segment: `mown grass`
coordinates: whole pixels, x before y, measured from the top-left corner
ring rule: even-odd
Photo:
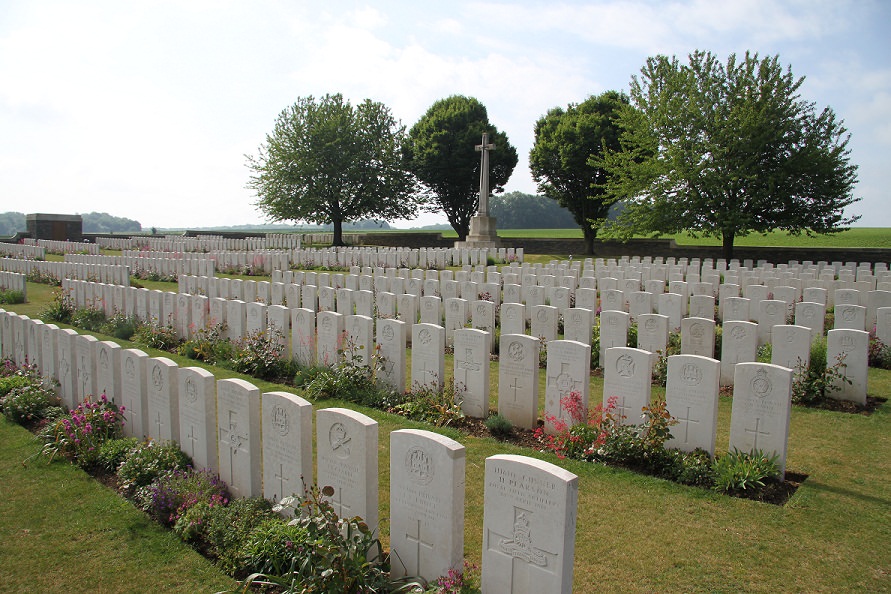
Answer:
[[[855,227],[835,234],[810,236],[804,235],[795,236],[781,231],[774,231],[765,235],[755,234],[735,239],[735,247],[817,247],[850,248],[860,247],[869,248],[891,248],[891,229],[884,228]],[[584,236],[579,228],[573,229],[497,229],[498,236],[505,238],[541,238],[550,239],[571,238],[580,239]],[[688,233],[661,235],[661,239],[674,239],[678,244],[685,245],[718,246],[722,245],[720,238],[694,238]],[[457,238],[455,232],[450,229],[441,233],[444,238]]]
[[[481,563],[484,458],[497,453],[520,453],[557,463],[580,476],[574,583],[574,592],[774,592],[791,590],[813,592],[891,592],[891,403],[886,402],[870,416],[793,407],[787,468],[809,477],[784,507],[731,498],[618,469],[565,460],[483,438],[470,437],[448,428],[440,430],[410,422],[396,416],[335,400],[314,403],[315,408],[343,406],[363,412],[380,422],[379,465],[382,540],[388,542],[389,490],[389,433],[398,428],[423,427],[457,439],[467,447],[465,526],[465,556],[477,564]],[[0,581],[0,591],[186,591],[215,592],[226,579],[182,545],[149,525],[143,515],[77,470],[58,464],[20,464],[36,447],[26,432],[3,424],[0,431],[0,568],[17,568]],[[726,450],[729,434],[731,399],[721,398],[719,407],[718,450]],[[887,397],[891,392],[891,372],[872,369],[869,378],[869,394]],[[182,366],[198,365],[209,368],[218,379],[243,376],[174,355],[146,349],[151,356],[166,355]],[[122,524],[110,523],[106,516],[120,508],[135,516]],[[44,531],[41,539],[26,540],[24,518]],[[72,559],[79,559],[75,580],[69,582],[61,569]],[[490,405],[494,408],[497,391],[497,365],[492,365]],[[245,377],[264,391],[295,390]],[[602,398],[602,380],[591,381],[591,400],[596,403]],[[195,587],[183,577],[206,572],[206,581]],[[137,546],[134,542],[158,531],[156,544]],[[31,283],[27,290],[34,299],[42,293]],[[127,580],[109,581],[118,572],[127,574]],[[42,309],[38,303],[12,307],[16,312],[27,306]],[[541,371],[540,397],[545,396]],[[445,363],[450,377],[452,358]],[[173,575],[184,582],[170,584]]]

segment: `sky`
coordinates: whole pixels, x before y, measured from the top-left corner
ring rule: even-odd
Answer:
[[[63,213],[105,212],[139,221],[143,227],[189,228],[270,222],[255,205],[257,198],[247,187],[246,155],[256,155],[280,112],[301,97],[340,93],[354,104],[367,99],[383,103],[409,129],[435,101],[456,94],[475,97],[487,107],[490,122],[506,133],[521,158],[505,190],[537,193],[527,164],[535,122],[548,111],[609,90],[626,90],[649,56],[661,54],[682,58],[697,49],[714,52],[723,62],[730,53],[775,56],[798,77],[806,77],[799,94],[821,109],[829,105],[850,131],[851,161],[859,166],[855,196],[863,198],[845,213],[862,216],[859,226],[891,227],[891,162],[891,2],[883,0],[692,0],[484,1],[208,0],[140,1],[0,0],[0,212]],[[441,213],[393,224],[402,227],[446,222]]]

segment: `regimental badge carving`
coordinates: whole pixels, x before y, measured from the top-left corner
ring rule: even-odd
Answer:
[[[537,318],[540,322],[544,322],[547,321],[547,314],[546,310],[540,309],[537,313]]]
[[[701,340],[704,335],[704,329],[702,324],[694,323],[690,329],[692,337],[697,340]]]
[[[420,343],[426,345],[430,343],[432,339],[431,331],[425,328],[420,330],[418,336]]]
[[[386,325],[383,327],[382,334],[383,338],[388,341],[392,341],[395,335],[394,328],[390,325]]]
[[[745,328],[739,326],[735,326],[731,331],[731,337],[735,340],[741,340],[745,338],[747,334]]]
[[[854,341],[852,337],[848,336],[843,336],[840,341],[840,346],[845,350],[849,350],[854,348]]]
[[[432,459],[428,452],[419,446],[415,446],[410,448],[406,455],[405,464],[406,470],[412,482],[421,485],[427,485],[432,481],[435,471]]]
[[[647,318],[644,325],[646,331],[651,333],[656,331],[657,327],[657,321],[652,318]]]
[[[345,459],[349,457],[351,449],[351,439],[343,423],[337,422],[332,424],[328,432],[329,444],[333,452],[338,458]]]
[[[700,367],[691,363],[687,363],[682,366],[680,370],[680,379],[686,384],[691,386],[698,385],[702,380],[703,374]]]
[[[777,314],[777,308],[776,304],[772,303],[770,303],[765,306],[765,311],[769,316],[773,316]]]
[[[756,373],[755,378],[753,378],[751,385],[753,393],[759,398],[763,398],[769,395],[772,390],[772,385],[767,375],[767,372],[761,367]]]
[[[128,358],[125,363],[125,374],[129,380],[134,379],[135,375],[135,366],[133,358]]]
[[[162,372],[160,364],[156,363],[153,367],[152,372],[152,382],[153,386],[156,391],[160,391],[162,389],[163,381]]]
[[[198,392],[197,387],[195,383],[191,377],[187,377],[185,384],[185,392],[186,400],[191,404],[196,403],[198,398]]]
[[[508,348],[508,356],[511,360],[516,361],[522,360],[525,354],[525,347],[521,342],[517,341],[512,341]]]
[[[616,369],[618,374],[622,377],[632,377],[634,374],[635,366],[634,359],[629,355],[621,355],[616,362]]]
[[[271,421],[280,436],[284,437],[289,433],[290,427],[290,421],[288,411],[280,404],[276,404],[273,408]]]
[[[502,538],[499,543],[499,547],[501,551],[511,556],[540,567],[545,567],[547,564],[547,558],[543,551],[536,548],[532,545],[532,538],[529,520],[525,512],[519,512],[513,526],[512,536],[510,539]]]

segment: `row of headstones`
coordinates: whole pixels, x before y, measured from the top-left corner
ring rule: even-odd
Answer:
[[[124,408],[126,435],[177,442],[198,466],[217,471],[236,496],[263,496],[274,501],[303,492],[304,482],[312,478],[312,406],[306,400],[285,392],[260,393],[259,389],[242,379],[216,380],[210,372],[198,367],[181,368],[165,357],[152,358],[138,349],[121,349],[118,345],[3,311],[1,327],[11,324],[13,336],[27,337],[32,327],[38,333],[20,354],[16,345],[11,356],[20,363],[39,345],[38,368],[59,382],[64,403],[69,409],[88,397],[102,392]],[[497,455],[486,459],[483,532],[483,587],[492,592],[526,592],[533,584],[553,592],[570,592],[572,584],[578,477],[552,464],[523,456]],[[393,577],[421,576],[430,581],[462,566],[464,531],[465,447],[439,434],[420,430],[398,430],[390,433],[390,539]],[[317,484],[334,488],[330,501],[341,517],[361,516],[371,527],[378,527],[378,423],[352,410],[332,408],[316,412]]]
[[[46,250],[42,247],[23,244],[0,242],[0,254],[6,257],[31,260],[41,260],[45,259]]]
[[[120,238],[96,237],[96,244],[103,248],[119,250],[142,249],[157,251],[180,252],[229,251],[247,251],[267,249],[292,249],[301,247],[301,236],[296,234],[268,233],[265,237],[233,238],[227,238],[217,235],[204,235],[200,237],[192,237],[172,236],[156,237],[138,236],[126,238]]]
[[[68,254],[64,256],[65,262],[79,265],[117,267],[133,271],[136,276],[140,276],[144,273],[152,273],[167,277],[175,277],[181,274],[192,274],[212,277],[215,273],[216,266],[215,261],[207,258],[179,258],[150,256],[143,252],[138,255],[128,256],[119,256]]]
[[[66,262],[31,260],[16,258],[0,258],[0,270],[13,272],[28,275],[35,271],[43,276],[52,278],[59,282],[68,279],[88,280],[125,286],[130,286],[130,268],[123,266],[117,266],[82,264],[77,264]]]
[[[45,248],[48,253],[80,253],[99,254],[100,247],[96,244],[92,243],[40,239],[26,238],[22,241],[27,245],[39,246]]]
[[[0,271],[0,290],[15,291],[21,292],[23,296],[27,297],[27,288],[26,275],[20,273],[4,271]]]
[[[408,319],[396,320],[395,299],[379,299],[377,320],[368,315],[295,308],[199,296],[129,289],[136,302],[134,314],[145,320],[167,320],[182,338],[191,338],[201,329],[223,323],[232,341],[272,327],[278,330],[284,357],[290,356],[305,366],[335,364],[340,356],[345,335],[367,365],[368,354],[372,352],[376,326],[377,341],[386,351],[390,366],[386,383],[399,391],[404,385],[404,366],[407,330],[397,327],[407,323],[409,329],[417,320],[417,298],[404,294],[399,302],[400,312]],[[743,321],[724,322],[721,354],[721,384],[732,385],[735,364],[756,361],[758,345],[774,344],[774,359],[796,369],[799,359],[806,369],[810,354],[810,344],[815,336],[822,336],[822,323],[818,332],[805,325],[784,325],[785,315],[777,315],[759,324]],[[459,353],[464,349],[465,325],[468,321],[486,338],[477,340],[491,351],[494,347],[495,307],[491,301],[447,300],[444,341]],[[864,404],[866,393],[866,366],[868,362],[868,336],[867,332],[843,333],[838,329],[830,332],[828,365],[835,365],[839,356],[844,356],[846,374],[855,382],[851,385],[845,384],[842,397]],[[684,318],[681,322],[681,353],[715,357],[715,321],[703,318]],[[127,304],[120,301],[129,296],[121,287],[68,281],[65,288],[72,291],[78,305],[100,302],[110,311],[127,311]],[[637,346],[652,353],[665,352],[669,337],[670,317],[658,314],[640,314]],[[606,349],[626,345],[630,316],[625,312],[605,311],[600,314],[600,367],[604,366]],[[564,338],[591,345],[593,314],[587,309],[571,308],[565,311]],[[535,306],[530,330],[533,340],[543,337],[548,343],[558,339],[558,309],[548,306]],[[525,307],[521,304],[502,304],[501,334],[526,335]],[[438,297],[421,298],[420,323],[440,327],[441,321]],[[485,416],[488,400],[487,396],[467,401],[466,412],[472,416]],[[881,336],[891,333],[891,308],[879,308]]]

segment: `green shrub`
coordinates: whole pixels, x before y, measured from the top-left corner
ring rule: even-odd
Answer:
[[[172,352],[176,349],[180,342],[175,330],[172,326],[161,326],[154,323],[140,325],[132,337],[133,341],[146,347]]]
[[[726,494],[737,494],[748,491],[752,492],[763,488],[766,480],[777,477],[779,473],[778,460],[777,455],[769,456],[759,450],[751,453],[739,451],[735,448],[730,452],[717,458],[713,461],[714,483],[713,489]]]
[[[142,323],[135,317],[118,313],[107,319],[101,328],[101,332],[105,334],[110,335],[122,340],[130,340]]]
[[[322,497],[332,497],[334,490],[330,487],[319,488],[314,486],[306,490],[305,497],[287,497],[275,509],[279,511],[289,508],[294,509],[295,518],[287,524],[300,530],[292,532],[273,528],[254,531],[252,537],[263,536],[265,542],[255,542],[256,547],[246,549],[259,553],[265,550],[275,555],[275,567],[288,569],[283,573],[260,573],[249,576],[244,585],[272,585],[290,593],[307,592],[331,593],[354,592],[385,592],[393,589],[389,581],[389,564],[379,541],[361,518],[339,518],[330,503]],[[289,534],[305,539],[301,541],[281,541]]]
[[[224,324],[217,324],[211,328],[199,329],[192,337],[181,344],[178,349],[179,354],[188,358],[213,364],[228,362],[233,358],[235,350],[232,344],[224,335],[225,329]]]
[[[27,427],[34,427],[44,420],[59,418],[63,413],[60,401],[53,390],[38,382],[12,388],[2,399],[2,413],[11,421]]]
[[[175,442],[159,443],[155,441],[149,441],[141,444],[131,452],[117,470],[117,475],[121,482],[121,490],[129,496],[136,495],[138,489],[146,487],[162,475],[170,471],[186,468],[190,463],[188,456],[181,451]]]
[[[879,339],[873,330],[869,336],[868,359],[868,366],[883,369],[891,369],[891,348]]]
[[[454,384],[448,383],[442,389],[437,389],[424,385],[416,384],[413,390],[407,394],[404,402],[396,405],[391,411],[413,420],[432,424],[438,427],[458,424],[466,417],[461,409],[461,398],[457,396]]]
[[[96,462],[96,466],[107,472],[116,473],[118,468],[132,451],[138,447],[140,442],[137,438],[131,437],[125,437],[123,438],[109,439],[101,444]]]
[[[39,316],[42,321],[49,323],[57,322],[69,325],[76,310],[74,300],[68,292],[60,290],[54,292],[52,300],[44,311]]]
[[[309,532],[305,527],[293,525],[277,518],[265,521],[253,531],[245,547],[245,569],[249,572],[280,576],[295,570],[296,564],[300,560],[310,556],[312,545],[309,539]]]
[[[95,307],[89,307],[87,308],[77,309],[74,313],[71,320],[71,324],[85,330],[92,331],[101,331],[106,322],[106,315],[103,310]]]
[[[13,304],[20,304],[25,303],[25,293],[21,291],[0,289],[0,305]]]
[[[281,333],[273,328],[268,331],[257,331],[246,336],[235,346],[235,350],[232,360],[233,369],[237,372],[247,374],[260,379],[273,379],[287,375],[283,354],[282,340]]]
[[[495,414],[488,417],[485,421],[485,425],[491,434],[498,439],[505,439],[509,437],[513,434],[513,426],[510,420],[499,414]]]
[[[809,406],[817,406],[826,401],[831,392],[840,390],[843,382],[851,383],[850,379],[846,378],[844,374],[844,356],[831,365],[827,365],[827,347],[825,337],[811,343],[810,360],[806,370],[803,365],[799,365],[794,376],[792,394],[792,403]]]
[[[260,497],[235,499],[225,506],[211,506],[204,504],[194,506],[181,518],[177,526],[186,521],[194,522],[199,519],[199,514],[203,514],[201,527],[197,532],[196,539],[200,539],[207,554],[217,559],[221,568],[228,573],[244,575],[239,569],[244,566],[245,549],[253,531],[264,522],[274,518],[280,520],[272,509],[272,503]],[[179,528],[177,532],[186,533],[187,529]]]

